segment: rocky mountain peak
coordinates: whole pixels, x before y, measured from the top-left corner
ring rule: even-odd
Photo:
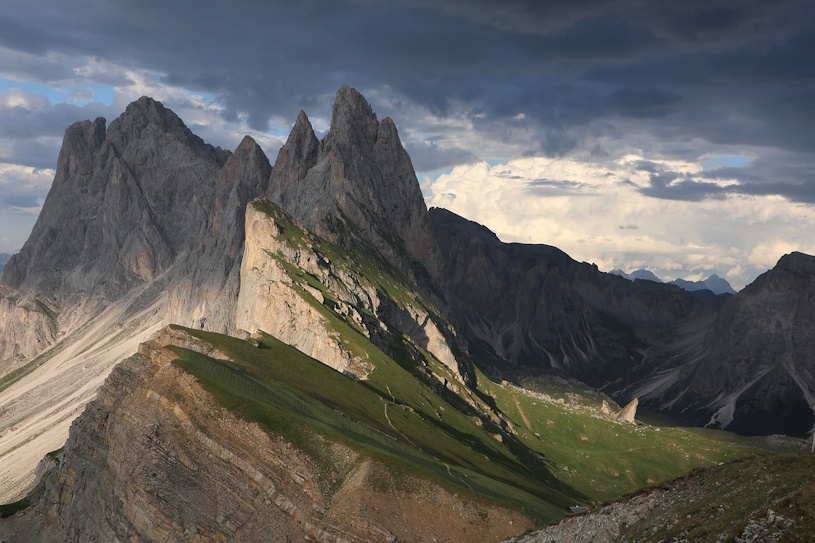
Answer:
[[[128,146],[140,140],[157,141],[168,138],[179,142],[193,150],[197,156],[213,161],[219,166],[223,165],[231,154],[227,151],[207,144],[199,137],[192,133],[180,118],[171,110],[167,108],[161,103],[149,97],[144,96],[128,105],[124,112],[109,125],[107,132],[107,139],[119,153]]]
[[[315,134],[312,126],[305,112],[301,110],[286,142],[278,153],[270,183],[270,199],[282,203],[292,191],[289,185],[293,183],[300,183],[309,171],[317,162],[320,143]]]
[[[70,178],[78,176],[88,176],[92,174],[94,166],[93,155],[101,146],[105,139],[106,131],[106,120],[100,117],[92,122],[88,120],[75,123],[68,127],[65,132],[57,164],[57,172],[54,183],[59,184]]]
[[[336,147],[349,149],[356,147],[363,149],[371,149],[376,142],[379,126],[376,116],[367,100],[355,89],[345,85],[338,90],[332,112],[332,120],[330,129],[323,143],[325,153]]]
[[[220,179],[221,183],[233,184],[236,180],[230,169],[239,164],[249,163],[259,170],[266,172],[267,176],[271,174],[271,167],[268,158],[262,149],[253,138],[247,135],[243,139],[232,155],[227,161]]]
[[[431,235],[425,204],[410,158],[402,146],[394,123],[389,117],[379,122],[370,105],[360,93],[351,87],[342,86],[337,93],[333,108],[331,128],[322,142],[318,141],[305,113],[301,112],[287,142],[280,151],[270,181],[269,197],[305,227],[323,237],[350,248],[356,245],[369,245],[409,277],[415,277],[417,262],[434,277],[438,277],[441,261],[436,244]]]

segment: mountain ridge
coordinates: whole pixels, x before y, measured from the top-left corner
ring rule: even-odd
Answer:
[[[574,260],[555,247],[503,243],[486,228],[442,209],[426,209],[412,165],[391,119],[378,120],[367,100],[348,86],[338,90],[330,131],[320,142],[302,110],[273,166],[254,140],[245,137],[233,154],[207,145],[161,104],[142,97],[106,128],[102,119],[69,126],[54,185],[32,236],[0,278],[0,317],[7,323],[0,337],[0,402],[11,407],[0,414],[2,489],[15,497],[34,477],[22,454],[64,441],[68,424],[89,402],[114,365],[174,325],[186,326],[189,334],[225,333],[199,362],[218,375],[231,375],[222,386],[254,387],[234,372],[242,359],[223,355],[220,342],[255,357],[267,331],[344,375],[332,377],[367,388],[372,427],[414,447],[422,441],[402,426],[407,419],[444,429],[437,439],[475,435],[476,454],[465,465],[435,449],[434,469],[472,489],[479,472],[496,474],[510,465],[515,486],[527,492],[531,480],[552,483],[549,505],[604,492],[575,474],[589,473],[617,490],[629,483],[610,467],[601,475],[561,451],[546,448],[547,423],[571,425],[558,410],[568,399],[519,392],[513,386],[548,373],[579,378],[626,403],[636,395],[646,405],[693,414],[698,425],[719,414],[718,426],[739,425],[792,393],[799,419],[815,402],[806,375],[811,361],[793,346],[808,343],[809,301],[815,266],[807,255],[791,254],[742,294],[705,301],[673,285],[623,279]],[[766,359],[775,351],[791,355],[775,368],[783,378],[751,381],[745,391],[711,388],[702,366],[726,380],[731,352],[749,361],[755,352],[734,350],[721,331],[749,321],[768,300],[774,304],[760,322],[780,325],[767,349],[757,351]],[[582,425],[599,424],[598,437],[622,432],[636,444],[665,435],[655,430],[613,426],[604,416],[587,409]],[[665,466],[640,467],[634,486],[696,466],[682,450]],[[739,331],[755,347],[769,328],[765,324]],[[573,429],[564,436],[573,448],[596,438]],[[419,383],[399,391],[384,375]],[[736,395],[731,403],[712,404],[723,390]],[[191,340],[175,338],[168,348],[188,349]],[[186,369],[205,381],[207,373],[193,365]],[[48,442],[33,434],[47,426]],[[807,419],[789,431],[801,434]],[[720,353],[717,367],[710,353]]]

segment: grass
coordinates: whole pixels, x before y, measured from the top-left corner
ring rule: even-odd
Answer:
[[[381,388],[379,382],[356,382],[267,335],[256,346],[236,339],[200,331],[186,330],[190,334],[210,343],[230,356],[235,362],[217,360],[179,348],[179,365],[196,376],[215,396],[221,404],[249,420],[257,422],[273,434],[284,436],[319,462],[325,462],[309,437],[315,432],[330,440],[339,441],[394,467],[394,471],[431,479],[454,489],[525,511],[542,522],[559,517],[564,506],[580,498],[545,472],[534,473],[519,463],[489,435],[391,360],[382,374],[389,384]]]
[[[634,527],[629,535],[631,540],[657,541],[680,537],[692,541],[717,541],[722,534],[725,541],[734,541],[742,532],[750,519],[766,519],[768,508],[788,519],[795,519],[796,523],[781,541],[811,541],[815,530],[815,455],[783,454],[772,456],[756,456],[720,465],[686,476],[691,485],[675,498],[671,507]]]
[[[0,504],[0,518],[6,518],[11,516],[20,511],[27,509],[31,504],[30,498],[25,498],[18,501],[7,504]]]
[[[224,369],[222,361],[201,362],[200,355],[185,354],[187,369],[196,373],[220,394],[224,403],[275,432],[283,433],[306,449],[310,445],[297,433],[303,422],[325,434],[374,454],[403,463],[408,472],[433,477],[524,511],[540,522],[562,516],[567,505],[609,500],[669,480],[688,471],[765,451],[746,440],[717,431],[622,424],[598,417],[596,408],[567,406],[490,380],[474,369],[478,389],[467,388],[447,368],[408,337],[391,327],[387,354],[371,343],[360,325],[334,311],[340,301],[354,298],[348,286],[353,282],[400,307],[410,304],[425,310],[442,330],[449,325],[406,277],[381,257],[373,247],[357,242],[351,252],[301,229],[286,213],[270,202],[252,203],[278,226],[278,238],[297,250],[314,252],[326,277],[313,276],[290,262],[283,253],[272,254],[291,278],[294,290],[324,317],[326,327],[352,355],[374,368],[365,381],[354,383],[294,350],[290,353],[271,338],[264,339],[265,350],[233,344],[235,364]],[[540,392],[560,397],[574,391],[570,384],[544,380],[535,383]],[[219,343],[233,341],[189,331],[231,353]],[[435,375],[458,386],[452,392],[427,375]],[[501,430],[497,413],[512,424],[516,433]],[[376,319],[365,307],[354,307],[360,314]],[[594,395],[587,403],[599,407],[601,395]],[[309,288],[321,292],[322,302],[310,294]],[[283,368],[273,360],[288,359]],[[278,391],[269,397],[268,386]],[[340,296],[335,289],[348,291]]]
[[[768,454],[766,449],[753,445],[754,441],[721,431],[696,428],[659,427],[615,422],[600,417],[595,409],[562,404],[505,384],[496,384],[479,373],[479,387],[495,398],[496,405],[515,425],[520,440],[529,448],[543,455],[551,465],[554,472],[577,491],[599,501],[611,500],[637,489],[667,481],[694,468],[712,466],[749,455]]]

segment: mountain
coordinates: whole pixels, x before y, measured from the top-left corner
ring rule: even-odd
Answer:
[[[679,278],[669,282],[689,292],[708,290],[714,295],[726,294],[735,296],[736,292],[726,279],[722,278],[715,274],[713,274],[703,281],[690,281]],[[636,279],[647,280],[655,282],[663,282],[654,273],[644,269],[636,270],[629,274],[618,268],[615,268],[608,273],[620,276],[632,281]]]
[[[11,255],[6,253],[0,253],[0,273],[8,261],[11,257]]]
[[[429,213],[432,228],[445,259],[443,284],[451,304],[456,324],[474,349],[480,348],[493,367],[508,371],[516,369],[555,370],[598,387],[605,386],[625,376],[632,367],[641,364],[646,349],[680,322],[686,322],[711,313],[715,308],[675,286],[647,281],[633,283],[618,276],[601,272],[595,265],[577,262],[558,249],[550,246],[504,243],[486,228],[443,209],[433,208]]]
[[[260,537],[354,541],[497,540],[562,517],[571,505],[611,499],[683,473],[766,450],[754,442],[709,431],[635,424],[637,400],[699,421],[729,385],[728,355],[744,356],[738,367],[747,367],[761,353],[741,349],[740,337],[761,348],[771,322],[778,331],[757,371],[775,362],[772,353],[789,353],[788,379],[767,380],[746,395],[768,413],[807,373],[806,296],[789,305],[793,292],[808,292],[812,257],[794,256],[771,277],[733,297],[704,300],[673,285],[615,277],[546,245],[505,244],[482,226],[440,209],[426,210],[410,160],[390,119],[379,121],[366,100],[351,87],[338,90],[328,134],[320,142],[302,111],[273,165],[250,137],[231,153],[208,145],[192,134],[175,114],[150,98],[140,98],[107,127],[104,119],[74,124],[66,132],[54,183],[30,239],[0,277],[0,406],[0,501],[17,501],[0,507],[0,538],[15,541],[115,540],[255,541]],[[732,424],[753,415],[736,401]],[[753,327],[757,307],[775,311]],[[709,388],[704,371],[718,372],[719,386]]]
[[[433,278],[438,278],[441,258],[430,230],[423,197],[409,156],[401,144],[395,124],[388,116],[380,122],[363,96],[347,85],[338,90],[332,113],[331,128],[322,141],[318,141],[305,113],[301,111],[287,142],[279,153],[270,183],[269,196],[301,224],[318,235],[352,250],[360,244],[370,245],[389,262],[410,278],[416,279],[427,273]]]
[[[698,356],[677,356],[682,364],[665,368],[660,375],[661,385],[648,393],[646,397],[656,398],[661,407],[678,411],[695,423],[723,427],[748,434],[782,433],[804,436],[815,426],[813,411],[815,404],[815,359],[815,338],[812,325],[815,315],[811,302],[815,297],[815,257],[795,252],[781,258],[774,268],[760,276],[737,295],[726,300],[697,348]]]
[[[623,277],[626,279],[633,281],[636,279],[647,280],[655,282],[662,282],[654,273],[648,270],[643,269],[635,270],[629,274],[618,268],[615,268],[609,272],[609,273]]]
[[[292,153],[311,129],[303,113],[273,168],[262,150],[248,137],[232,153],[207,145],[190,131],[174,113],[148,97],[137,100],[107,127],[105,119],[76,123],[66,130],[55,179],[35,228],[22,250],[10,260],[0,281],[0,318],[6,324],[0,331],[0,402],[10,407],[0,414],[3,496],[15,497],[32,482],[35,459],[63,443],[71,421],[91,399],[112,368],[162,327],[172,323],[223,333],[233,333],[239,325],[253,332],[261,326],[275,330],[307,352],[338,364],[351,355],[327,326],[328,320],[300,297],[297,289],[287,282],[273,282],[242,267],[247,237],[253,264],[281,275],[286,268],[258,245],[269,240],[267,223],[249,202],[270,193],[282,199],[293,213],[344,247],[330,254],[348,254],[372,267],[366,270],[328,265],[339,259],[311,253],[313,268],[292,256],[298,266],[324,272],[339,306],[351,313],[384,350],[404,349],[402,333],[465,379],[473,379],[466,356],[456,359],[452,352],[463,350],[436,304],[442,303],[432,286],[439,256],[429,232],[424,203],[409,159],[389,118],[379,122],[359,93],[345,86],[338,91],[332,128],[314,155]],[[431,299],[400,289],[410,300],[380,294],[408,276],[426,285]],[[290,319],[294,307],[306,333],[294,338]],[[273,287],[278,295],[271,299],[255,289]],[[287,166],[302,172],[302,179],[285,175]],[[314,203],[302,208],[298,198]],[[247,236],[246,227],[260,230]],[[291,249],[305,258],[305,250]],[[296,179],[292,187],[282,181]]]
[[[716,294],[724,294],[735,295],[736,291],[732,287],[727,281],[726,279],[722,278],[715,274],[702,281],[689,281],[682,279],[677,279],[670,282],[688,291],[708,290]]]

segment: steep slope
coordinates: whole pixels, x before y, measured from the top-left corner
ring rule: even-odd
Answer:
[[[593,265],[576,262],[557,248],[541,245],[505,244],[483,226],[466,220],[446,210],[434,208],[428,212],[434,235],[445,258],[444,284],[459,327],[474,347],[486,348],[485,361],[492,355],[509,362],[503,369],[524,368],[558,370],[596,386],[612,385],[642,362],[645,350],[678,323],[695,320],[715,309],[676,287],[647,281],[631,282],[615,275],[602,273]]]
[[[467,416],[456,403],[442,397],[369,344],[366,348],[375,368],[366,382],[354,381],[261,332],[246,340],[171,326],[140,347],[139,353],[116,367],[97,398],[73,425],[65,450],[50,456],[53,466],[28,500],[31,506],[0,522],[0,536],[17,541],[132,540],[145,541],[248,541],[309,538],[327,541],[495,541],[563,515],[570,504],[585,503],[586,497],[559,479],[575,479],[595,498],[615,496],[649,481],[660,480],[696,466],[713,464],[756,450],[723,441],[711,431],[696,434],[680,429],[655,429],[612,421],[586,405],[566,407],[562,400],[501,385],[487,385],[497,404],[512,404],[519,414],[517,436],[492,426],[482,404]],[[650,444],[659,454],[641,459],[624,451]],[[585,444],[578,455],[563,431]],[[593,490],[600,477],[617,482]],[[603,443],[613,433],[618,439]]]
[[[202,228],[197,248],[190,251],[186,259],[177,266],[168,289],[169,296],[168,311],[165,321],[230,334],[235,328],[238,294],[240,286],[240,272],[245,240],[245,215],[248,202],[267,191],[272,168],[264,152],[251,137],[246,136],[224,166],[216,184],[210,213]]]
[[[5,407],[0,415],[0,496],[7,500],[19,495],[32,480],[36,459],[64,441],[71,421],[91,398],[114,364],[129,355],[164,323],[175,322],[226,332],[234,329],[246,202],[267,190],[270,165],[262,151],[250,138],[243,141],[234,155],[208,145],[191,133],[174,113],[149,98],[140,98],[106,128],[104,119],[73,124],[66,132],[54,182],[35,228],[22,251],[10,260],[0,284],[0,402]]]
[[[4,296],[0,309],[0,317],[8,323],[0,336],[0,376],[16,367],[15,360],[28,360],[54,342],[60,334],[67,334],[136,287],[158,280],[177,259],[201,242],[199,233],[212,205],[215,182],[229,153],[208,145],[191,133],[174,113],[145,96],[127,107],[126,111],[106,129],[104,118],[76,123],[66,130],[53,184],[29,239],[3,270],[2,283],[14,293]],[[34,342],[25,332],[29,322],[41,332]]]
[[[426,274],[438,279],[442,259],[430,231],[424,200],[409,156],[402,146],[394,122],[386,117],[380,122],[363,96],[354,89],[344,85],[337,93],[332,113],[331,127],[322,142],[318,141],[304,112],[300,114],[288,140],[279,153],[270,183],[269,197],[309,230],[330,241],[352,250],[360,242],[373,246],[384,258],[409,278],[427,283]]]
[[[763,274],[739,293],[725,302],[703,340],[700,356],[687,362],[682,371],[684,378],[659,394],[659,401],[698,423],[724,427],[747,434],[782,433],[804,437],[815,425],[815,325],[815,257],[799,253],[791,253],[781,258],[775,268]]]
[[[422,541],[438,535],[453,540],[496,540],[532,526],[523,515],[468,489],[458,478],[472,477],[475,485],[487,479],[467,468],[453,465],[448,477],[443,464],[402,440],[399,432],[411,424],[435,431],[417,415],[268,337],[254,344],[208,334],[199,339],[176,329],[167,329],[115,369],[96,399],[74,424],[58,466],[45,476],[33,509],[0,526],[0,534],[16,541],[255,541],[315,539],[321,541]],[[541,504],[536,498],[494,480],[491,486],[531,504]],[[434,467],[424,474],[404,458]],[[453,438],[436,429],[437,436],[451,444]],[[343,402],[358,406],[356,411],[343,409]],[[313,396],[318,381],[324,395]],[[435,513],[441,508],[450,514],[440,517]],[[343,393],[333,400],[330,393]]]

